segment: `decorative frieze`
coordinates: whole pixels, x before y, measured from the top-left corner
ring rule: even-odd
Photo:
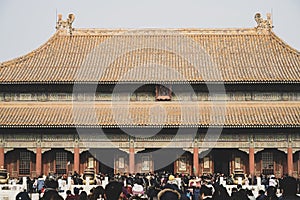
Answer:
[[[95,96],[95,101],[111,101],[112,99],[112,94],[110,93],[96,93]]]
[[[99,92],[94,93],[0,93],[0,101],[65,101],[110,101],[114,100],[121,101],[155,101],[155,92],[136,92],[132,94],[128,93]],[[254,92],[250,93],[242,92],[229,92],[225,94],[217,94],[219,93],[210,94],[206,92],[196,92],[192,93],[188,92],[175,92],[177,93],[172,95],[172,101],[300,101],[300,93],[290,92],[292,93],[268,92]]]
[[[153,93],[141,92],[139,93],[135,93],[136,99],[136,101],[155,101],[155,94]]]
[[[267,101],[265,100],[272,101],[278,101],[282,100],[282,95],[279,93],[253,93],[252,96],[252,100],[257,101]]]
[[[199,141],[203,141],[205,137],[205,141],[214,141],[218,140],[219,142],[222,141],[230,141],[232,142],[241,141],[245,142],[249,140],[249,135],[245,134],[231,133],[232,134],[228,134],[214,135],[215,134],[208,135],[200,134],[199,139]]]
[[[286,134],[281,134],[277,133],[275,134],[256,134],[254,138],[255,141],[262,142],[269,142],[267,141],[276,142],[283,142],[287,141],[287,137]]]
[[[300,134],[291,134],[292,141],[300,141]]]
[[[23,134],[4,134],[4,138],[7,142],[12,141],[36,141],[37,137],[37,135],[25,133]]]
[[[287,142],[276,142],[268,141],[270,142],[265,142],[261,141],[263,142],[255,142],[255,148],[281,148],[279,147],[283,148],[287,148],[288,145]]]
[[[74,135],[72,134],[43,134],[42,136],[42,140],[45,141],[74,141]]]

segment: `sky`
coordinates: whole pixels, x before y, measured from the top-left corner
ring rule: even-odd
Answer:
[[[0,0],[0,63],[23,55],[37,48],[47,41],[55,32],[56,18],[56,13],[62,13],[64,20],[70,12],[75,14],[74,28],[251,28],[257,26],[254,17],[255,13],[260,12],[266,19],[266,13],[271,12],[273,13],[274,32],[288,44],[299,51],[300,47],[300,0],[188,0],[76,0],[25,0]]]

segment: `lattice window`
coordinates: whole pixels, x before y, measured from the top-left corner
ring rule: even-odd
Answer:
[[[262,155],[262,166],[263,174],[268,175],[274,174],[274,164],[273,153],[271,152],[263,152]]]
[[[20,159],[19,162],[19,174],[22,175],[29,175],[30,173],[30,166],[31,156],[30,152],[20,152],[19,159]]]
[[[65,152],[56,152],[56,172],[59,176],[60,175],[66,174],[66,171],[67,161],[68,163],[67,158],[67,153]]]

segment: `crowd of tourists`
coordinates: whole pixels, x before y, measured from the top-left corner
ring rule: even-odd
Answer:
[[[109,183],[104,187],[101,186],[106,176],[102,175],[98,176],[97,184],[88,192],[84,191],[80,186],[76,187],[72,190],[63,191],[59,184],[62,180],[66,181],[67,176],[56,177],[50,175],[45,178],[40,177],[30,183],[33,185],[28,189],[40,194],[40,199],[47,200],[64,200],[60,194],[65,193],[66,197],[65,200],[153,200],[238,200],[295,200],[300,199],[297,195],[298,189],[298,183],[296,179],[292,177],[286,176],[281,179],[275,179],[274,175],[266,178],[267,182],[264,190],[260,190],[258,196],[254,197],[252,190],[245,189],[240,185],[233,187],[230,195],[227,190],[221,182],[229,178],[221,174],[211,175],[205,175],[198,177],[177,174],[175,175],[163,173],[154,175],[155,174],[137,174],[133,175],[129,174],[118,174],[108,177]],[[29,196],[27,192],[22,192],[15,198],[18,200],[30,200]],[[72,175],[72,183],[77,183],[78,174]],[[262,182],[266,182],[262,176]],[[280,191],[280,195],[278,198],[278,191]]]

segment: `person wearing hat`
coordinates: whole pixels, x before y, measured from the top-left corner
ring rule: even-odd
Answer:
[[[179,190],[179,188],[177,184],[177,181],[176,181],[174,176],[172,175],[171,174],[168,178],[168,179],[167,183],[163,186],[163,189],[170,188],[168,189]]]
[[[164,189],[158,193],[158,200],[180,200],[181,196],[179,192],[176,190],[168,188],[166,188]]]
[[[173,184],[177,185],[178,188],[178,183],[174,176],[175,175],[170,175],[168,178],[168,182],[166,183]]]
[[[147,195],[144,194],[144,190],[143,186],[138,184],[134,184],[134,186],[132,188],[132,194],[133,196],[129,199],[132,200],[147,199]]]
[[[136,184],[135,183],[132,189],[132,194],[135,195],[143,195],[144,194],[144,190],[142,185]]]

